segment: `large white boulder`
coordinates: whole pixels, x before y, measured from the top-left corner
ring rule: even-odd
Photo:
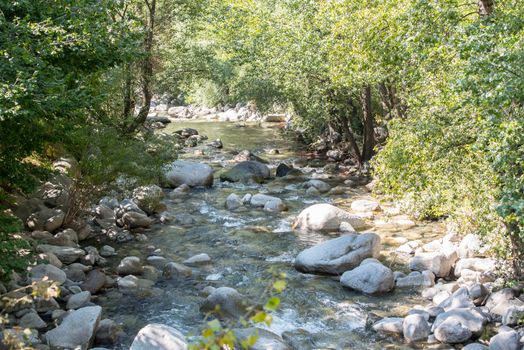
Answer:
[[[185,184],[191,187],[204,186],[213,186],[213,169],[209,166],[205,164],[187,161],[177,160],[167,167],[165,173],[166,180],[170,186],[175,188],[183,184]]]
[[[74,311],[66,317],[59,326],[51,330],[46,333],[46,338],[48,345],[52,348],[62,348],[86,350],[90,348],[93,342],[96,330],[98,326],[101,317],[102,309],[100,306],[89,306]]]
[[[378,262],[371,262],[369,263],[364,263],[352,270],[344,272],[340,280],[342,285],[366,294],[370,294],[385,293],[390,291],[394,288],[395,284],[393,273],[390,269]]]
[[[184,336],[176,329],[162,324],[149,324],[140,330],[133,342],[129,350],[187,350],[188,346]]]
[[[354,229],[359,230],[365,228],[366,226],[364,219],[359,216],[351,214],[343,210],[332,205],[323,203],[324,204],[315,204],[303,210],[296,219],[293,227],[303,231],[314,231],[331,232],[340,230],[340,225],[344,222],[349,223]]]
[[[349,234],[333,239],[324,242],[303,251],[296,257],[294,265],[297,270],[308,273],[341,274],[358,266],[365,258],[377,257],[380,251],[380,237],[373,233],[366,233],[361,235],[355,234]]]

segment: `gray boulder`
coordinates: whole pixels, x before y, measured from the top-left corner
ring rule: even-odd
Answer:
[[[278,212],[287,210],[286,206],[280,198],[263,194],[256,194],[251,197],[250,202],[251,205],[257,207],[263,207],[265,211],[274,212]]]
[[[404,319],[400,317],[389,317],[381,320],[372,325],[372,329],[378,333],[389,335],[389,334],[394,335],[399,335],[403,334],[403,325]]]
[[[141,274],[143,271],[143,266],[142,266],[140,258],[135,256],[129,256],[122,259],[117,267],[117,273],[120,275],[132,275]]]
[[[91,298],[91,293],[88,291],[85,291],[78,293],[70,296],[67,302],[66,309],[68,310],[81,308],[85,306],[90,302]]]
[[[415,342],[428,340],[427,339],[430,333],[430,327],[426,319],[423,315],[419,314],[412,314],[405,317],[403,323],[403,334],[406,341],[410,343]]]
[[[150,218],[145,214],[140,213],[131,211],[126,213],[122,216],[122,221],[125,227],[129,229],[143,228],[147,228],[151,226],[153,224],[154,220]]]
[[[294,265],[297,270],[308,273],[321,273],[339,275],[358,266],[364,259],[378,256],[380,249],[380,237],[373,233],[366,233],[361,235],[354,234],[350,234],[326,241],[303,251],[296,257]]]
[[[352,270],[344,272],[340,280],[342,285],[361,292],[363,293],[370,294],[385,293],[390,291],[394,288],[395,284],[393,273],[391,270],[380,263],[372,262],[363,264]]]
[[[162,324],[149,324],[140,330],[133,342],[129,350],[187,350],[188,346],[184,336],[176,329]]]
[[[474,337],[479,337],[482,333],[487,322],[487,318],[482,313],[475,309],[464,308],[455,309],[439,314],[436,318],[432,328],[438,340],[443,342],[454,343],[459,343],[464,342],[473,336]],[[437,337],[437,328],[446,321],[446,325],[444,326],[438,331],[439,335]],[[463,340],[463,338],[467,336],[469,330],[469,337]]]
[[[435,276],[432,271],[427,270],[421,272],[417,271],[413,271],[408,275],[404,277],[400,277],[396,279],[396,288],[413,288],[430,287],[434,286],[435,282]]]
[[[378,202],[371,200],[356,200],[352,202],[351,207],[352,210],[358,212],[369,212],[378,211],[380,210],[380,206]]]
[[[210,312],[214,312],[218,306],[218,314],[221,316],[235,318],[242,316],[246,311],[246,305],[243,296],[239,292],[232,288],[226,287],[221,287],[214,290],[204,301],[200,307],[200,310],[205,313]]]
[[[331,188],[331,186],[325,182],[320,180],[314,179],[304,182],[302,186],[307,189],[311,188],[312,187],[319,191],[317,192],[324,193],[329,192]]]
[[[488,347],[482,344],[478,343],[471,343],[467,345],[462,349],[465,350],[488,350]]]
[[[38,245],[36,249],[38,253],[51,253],[55,255],[61,262],[65,264],[69,264],[73,263],[82,257],[86,254],[84,250],[78,248],[70,247],[58,246],[43,244]]]
[[[303,210],[296,219],[293,227],[302,231],[310,231],[333,232],[339,231],[342,223],[345,222],[349,223],[354,229],[359,230],[365,228],[366,226],[364,219],[359,216],[350,214],[348,212],[329,204],[315,204]]]
[[[257,340],[254,345],[249,347],[250,350],[290,350],[290,348],[279,335],[276,334],[265,329],[252,327],[252,328],[233,329],[234,334],[237,338],[237,343],[240,345],[239,350],[241,347],[241,341],[247,339],[252,336],[257,336]]]
[[[261,183],[270,177],[270,171],[268,167],[264,164],[256,161],[244,161],[237,164],[232,168],[226,171],[220,175],[220,180],[223,181],[235,182],[250,183]]]
[[[18,323],[19,326],[23,328],[39,329],[43,329],[47,327],[47,326],[46,322],[42,320],[38,314],[36,312],[32,311],[25,314],[21,317]]]
[[[234,210],[239,208],[243,206],[243,202],[241,198],[236,194],[235,193],[231,193],[226,199],[225,204],[226,209],[230,210]]]
[[[193,256],[183,262],[184,264],[192,266],[199,265],[208,264],[212,261],[209,255],[205,253],[201,253]]]
[[[65,272],[58,268],[52,265],[46,264],[42,264],[32,267],[29,273],[30,281],[33,282],[42,280],[46,278],[50,281],[57,282],[60,286],[65,282],[67,277]]]
[[[209,165],[194,162],[177,160],[167,167],[165,173],[165,177],[168,184],[174,188],[184,184],[191,187],[204,186],[208,187],[213,185],[213,170]]]
[[[491,338],[489,346],[489,350],[521,350],[520,341],[520,337],[518,333],[514,330],[510,330],[508,331],[501,332]]]
[[[444,343],[452,344],[463,343],[467,341],[472,337],[472,333],[470,329],[465,325],[459,321],[452,318],[448,318],[439,324],[434,330],[434,335],[437,340]]]
[[[53,209],[45,208],[30,215],[27,220],[26,224],[29,229],[33,231],[37,230],[40,231],[44,231],[53,232],[60,228],[64,222],[65,214],[62,210],[58,209]]]
[[[450,273],[453,265],[457,259],[457,255],[456,251],[452,250],[448,250],[443,252],[426,252],[418,253],[410,259],[409,264],[410,269],[416,271],[421,271],[429,270],[433,272],[437,277],[447,277]]]
[[[86,350],[90,348],[93,342],[95,333],[99,323],[102,311],[101,306],[89,306],[77,310],[66,316],[60,325],[46,333],[46,338],[48,345],[52,348],[72,348]]]
[[[83,290],[88,291],[92,294],[96,293],[103,288],[106,282],[106,276],[102,271],[98,270],[93,270],[88,273],[88,274],[85,281],[84,282],[81,286],[82,291]]]

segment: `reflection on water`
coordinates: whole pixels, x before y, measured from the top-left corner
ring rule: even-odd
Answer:
[[[211,264],[194,269],[192,278],[158,282],[152,295],[143,298],[123,296],[114,291],[101,299],[106,316],[123,323],[129,336],[120,347],[129,345],[137,331],[146,324],[156,322],[173,326],[186,334],[199,334],[203,324],[203,317],[198,307],[203,298],[201,291],[206,286],[231,286],[254,301],[263,302],[260,297],[274,271],[286,272],[288,286],[281,297],[281,309],[276,313],[271,329],[277,333],[292,332],[288,336],[305,348],[316,349],[356,349],[407,348],[398,341],[378,340],[365,327],[374,313],[383,316],[396,313],[420,302],[417,295],[402,290],[381,296],[365,296],[343,288],[335,277],[309,275],[296,272],[292,265],[294,257],[303,249],[333,237],[329,235],[291,232],[292,219],[303,209],[312,203],[331,202],[349,205],[352,198],[366,196],[364,189],[347,189],[344,194],[335,196],[307,197],[300,185],[304,180],[274,180],[259,186],[246,186],[239,184],[217,184],[211,189],[195,189],[187,199],[165,201],[172,216],[190,215],[196,222],[188,227],[175,224],[160,225],[147,232],[149,240],[145,243],[134,242],[119,247],[119,256],[110,260],[113,265],[126,255],[137,254],[144,260],[147,256],[146,245],[162,249],[162,255],[179,263],[195,254],[206,253],[213,259]],[[221,138],[224,143],[224,150],[219,151],[200,145],[206,156],[193,157],[191,149],[181,157],[207,161],[221,159],[225,162],[232,158],[228,151],[249,149],[271,162],[270,166],[275,167],[282,158],[290,162],[297,157],[298,146],[284,139],[276,130],[252,126],[240,129],[229,123],[192,123],[172,123],[167,130],[171,132],[184,127],[194,127],[211,140]],[[241,196],[258,192],[273,194],[283,199],[289,207],[289,212],[270,214],[258,209],[244,208],[233,213],[224,208],[225,199],[231,192]],[[439,233],[440,226],[434,224],[418,226],[407,231],[375,230],[390,245],[384,245],[384,258],[392,264],[390,253],[396,245],[389,243],[399,237],[430,239]],[[333,186],[343,186],[343,176],[324,179]],[[321,170],[305,169],[313,176],[323,177]],[[267,150],[276,148],[281,150],[280,155],[270,155]]]

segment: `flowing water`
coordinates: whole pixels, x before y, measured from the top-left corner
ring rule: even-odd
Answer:
[[[171,132],[184,127],[191,127],[208,136],[210,141],[219,138],[224,142],[224,150],[215,150],[200,144],[196,149],[203,150],[204,154],[195,155],[195,148],[186,150],[180,157],[208,163],[216,169],[215,186],[209,189],[194,189],[186,200],[165,200],[169,212],[180,220],[169,224],[159,225],[146,232],[149,241],[128,243],[117,247],[119,256],[110,260],[114,264],[127,255],[138,255],[144,260],[153,249],[160,248],[164,257],[179,262],[199,253],[206,253],[213,259],[211,264],[193,269],[193,276],[189,278],[157,282],[151,292],[143,296],[123,296],[118,291],[109,292],[100,299],[105,315],[124,325],[128,337],[119,345],[122,349],[128,347],[139,328],[149,323],[161,323],[173,326],[186,334],[199,334],[204,324],[204,316],[199,310],[199,304],[204,298],[202,289],[207,286],[226,286],[235,288],[255,303],[264,303],[262,294],[270,282],[274,272],[285,272],[287,276],[287,287],[281,296],[281,305],[270,328],[275,333],[284,334],[298,344],[300,349],[396,349],[409,348],[398,339],[378,338],[372,331],[366,330],[366,325],[379,316],[402,315],[414,305],[424,304],[417,292],[395,291],[387,295],[365,296],[342,287],[336,277],[302,274],[293,269],[293,259],[301,250],[335,236],[322,234],[305,234],[293,232],[291,228],[293,220],[301,210],[312,204],[325,202],[348,208],[352,199],[369,197],[364,187],[356,188],[346,187],[343,194],[308,197],[300,185],[306,178],[319,178],[333,186],[344,186],[345,176],[324,174],[322,168],[304,167],[305,178],[295,180],[273,179],[262,185],[248,185],[220,183],[217,175],[221,170],[232,166],[233,151],[248,149],[270,162],[269,166],[273,168],[283,161],[290,163],[307,155],[299,145],[282,136],[278,129],[255,125],[238,127],[231,123],[203,122],[177,122],[169,125],[165,132]],[[405,263],[392,254],[393,249],[408,239],[430,240],[441,233],[439,224],[420,224],[410,229],[369,229],[382,237],[383,256],[380,260],[396,269],[405,269]],[[224,208],[225,199],[231,192],[242,196],[247,193],[266,193],[282,198],[289,207],[287,212],[275,214],[256,209],[246,208],[232,212]],[[274,154],[274,149],[278,149],[280,154]],[[188,221],[185,225],[178,223]]]

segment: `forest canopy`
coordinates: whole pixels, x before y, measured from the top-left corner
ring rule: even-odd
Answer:
[[[293,124],[312,145],[328,132],[341,136],[335,142],[353,155],[356,165],[371,168],[378,181],[375,192],[397,199],[402,199],[406,209],[422,218],[446,218],[457,224],[460,232],[478,232],[501,246],[499,252],[516,263],[522,260],[524,231],[524,109],[524,3],[517,0],[467,2],[455,0],[438,1],[414,0],[359,1],[269,0],[52,0],[0,1],[0,186],[2,192],[29,191],[36,175],[58,148],[63,148],[87,164],[93,161],[93,146],[100,151],[98,166],[85,167],[109,177],[109,170],[120,171],[119,165],[106,170],[104,156],[122,159],[129,149],[128,156],[143,154],[142,164],[156,163],[145,150],[138,152],[137,133],[146,119],[154,96],[168,95],[179,102],[211,106],[253,103],[260,111],[283,110],[293,116]],[[376,134],[380,127],[390,135],[386,142],[378,142]],[[116,144],[135,145],[117,152]]]

